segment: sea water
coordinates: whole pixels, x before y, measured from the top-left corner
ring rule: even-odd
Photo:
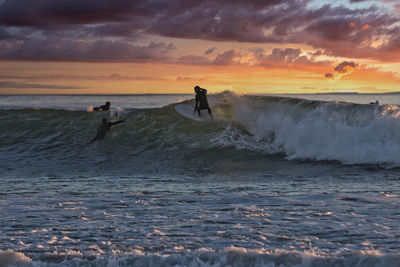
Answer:
[[[193,95],[84,95],[38,95],[0,96],[0,266],[311,266],[400,266],[400,95],[362,95],[350,94],[270,96],[260,95],[236,95],[230,91],[208,96],[215,120],[204,123],[190,120],[177,113],[173,107],[180,101],[194,106]],[[88,145],[103,117],[110,120],[125,119],[124,123],[114,126],[103,141]],[[90,112],[91,107],[101,105],[110,100],[114,112]],[[369,105],[378,99],[381,105]]]

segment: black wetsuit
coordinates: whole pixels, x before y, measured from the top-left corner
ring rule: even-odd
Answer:
[[[97,127],[97,133],[94,139],[89,142],[89,144],[93,143],[95,141],[104,139],[104,138],[106,134],[111,128],[114,125],[116,125],[121,123],[125,120],[118,120],[120,121],[108,122],[103,123]]]
[[[103,105],[99,107],[96,107],[92,110],[97,111],[106,111],[110,110],[110,105]]]
[[[208,103],[207,96],[207,90],[202,88],[201,88],[197,91],[195,99],[195,102],[196,100],[194,112],[196,112],[197,111],[199,116],[201,116],[200,114],[200,110],[202,110],[207,109],[209,114],[212,115],[212,113]]]

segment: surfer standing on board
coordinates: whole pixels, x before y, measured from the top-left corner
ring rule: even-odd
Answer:
[[[107,101],[104,106],[103,104],[102,106],[93,108],[94,111],[106,111],[110,110],[110,107],[111,105],[109,101]]]
[[[103,140],[106,134],[111,128],[113,126],[121,123],[125,121],[124,120],[120,120],[111,122],[107,122],[107,119],[105,118],[102,119],[102,124],[97,127],[97,133],[94,139],[89,142],[88,144],[90,144],[98,140]]]
[[[212,113],[208,103],[207,96],[207,90],[199,87],[200,86],[196,86],[195,85],[194,90],[196,94],[195,99],[196,103],[195,106],[194,113],[198,112],[199,118],[201,115],[200,109],[201,110],[207,109],[210,116],[212,116]]]

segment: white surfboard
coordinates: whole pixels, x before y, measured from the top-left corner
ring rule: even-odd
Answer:
[[[212,119],[208,113],[208,111],[206,110],[202,110],[201,112],[201,116],[199,117],[197,111],[195,114],[194,111],[194,107],[187,104],[178,104],[176,105],[175,106],[175,110],[180,114],[190,119],[203,122],[206,121],[208,121]]]
[[[110,118],[113,119],[119,119],[125,117],[125,110],[123,108],[119,107],[115,108],[114,108],[109,111]]]

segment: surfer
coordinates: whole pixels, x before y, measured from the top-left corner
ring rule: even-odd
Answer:
[[[377,99],[376,102],[370,102],[370,104],[375,105],[379,105],[379,101]]]
[[[195,106],[194,113],[198,112],[199,118],[201,115],[200,109],[201,110],[207,109],[210,116],[212,116],[212,113],[208,103],[207,96],[207,90],[199,87],[200,86],[196,86],[195,85],[194,90],[196,94],[195,99],[196,103]]]
[[[97,127],[97,132],[96,136],[87,144],[90,144],[98,140],[103,140],[106,134],[111,128],[113,126],[121,123],[125,121],[124,120],[120,120],[111,122],[107,122],[107,119],[105,118],[102,119],[102,124]]]
[[[99,107],[94,107],[93,110],[96,111],[106,111],[110,110],[110,107],[111,105],[109,101],[108,101],[104,104],[106,105],[102,105]]]

